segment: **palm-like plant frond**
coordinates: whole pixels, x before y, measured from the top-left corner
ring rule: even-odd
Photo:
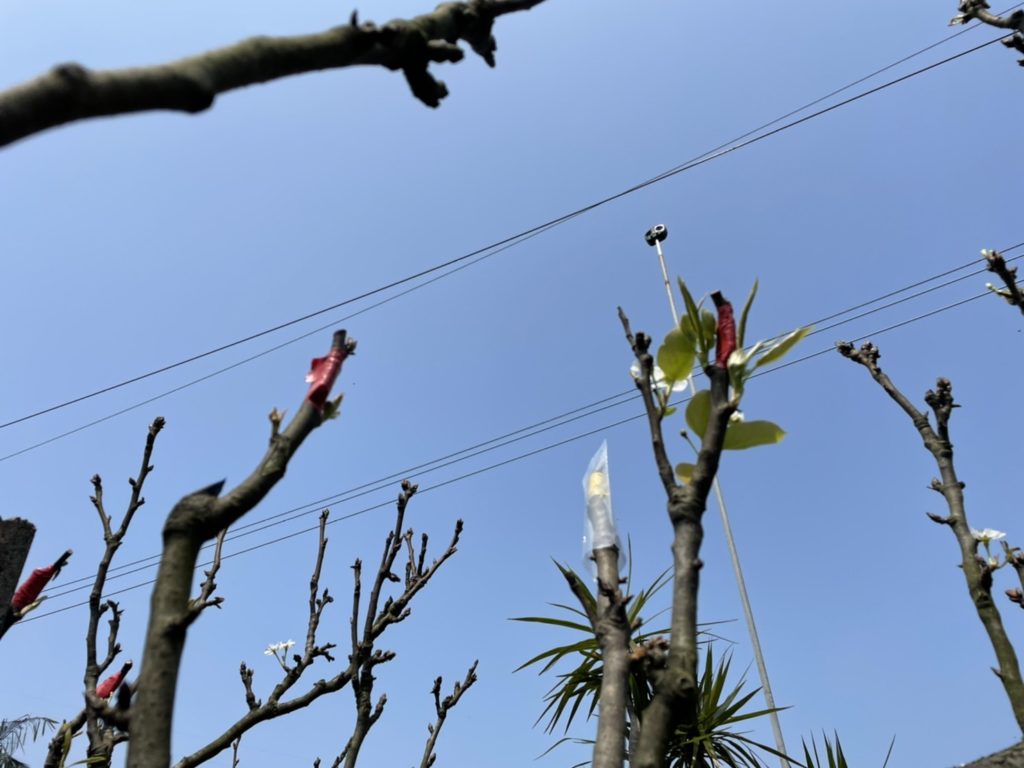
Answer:
[[[723,765],[732,768],[759,768],[765,764],[758,753],[763,752],[782,757],[787,757],[770,746],[751,739],[742,732],[733,730],[735,724],[770,714],[781,708],[742,711],[760,690],[759,688],[744,692],[746,681],[743,677],[726,692],[732,658],[727,654],[715,665],[712,645],[708,645],[705,652],[704,668],[698,684],[697,718],[690,728],[677,730],[669,745],[668,764],[673,768],[716,768]]]
[[[565,715],[565,732],[589,698],[586,711],[588,719],[597,708],[603,669],[599,646],[586,613],[578,608],[553,602],[551,606],[570,613],[573,619],[550,617],[517,617],[512,620],[562,627],[583,633],[586,637],[575,642],[554,647],[538,654],[520,666],[516,671],[544,662],[538,673],[543,675],[565,658],[580,658],[577,666],[569,672],[559,674],[557,681],[545,696],[546,705],[536,722],[549,718],[545,730],[552,733]],[[640,614],[653,597],[669,580],[670,574],[667,569],[659,575],[650,586],[640,591],[632,600],[627,608],[627,618],[632,628],[638,629],[645,623]],[[652,686],[646,675],[640,668],[630,674],[628,708],[633,712],[640,712],[649,704]],[[582,599],[592,608],[596,605],[596,598],[584,581],[572,569],[555,562],[556,566],[565,578],[575,580],[581,588]],[[636,633],[630,642],[635,645],[668,632],[668,627]],[[631,570],[627,574],[626,592],[630,592]]]
[[[0,719],[0,768],[28,768],[27,764],[15,758],[13,753],[22,749],[30,735],[32,740],[36,739],[48,729],[56,728],[57,722],[45,717],[31,716],[25,715],[20,717],[11,719]]]

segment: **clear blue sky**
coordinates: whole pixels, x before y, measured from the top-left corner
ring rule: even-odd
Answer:
[[[944,36],[956,3],[842,3],[811,11],[749,3],[719,11],[695,3],[549,1],[532,12],[499,20],[497,70],[475,59],[437,70],[453,94],[436,112],[413,101],[400,75],[371,69],[316,74],[230,94],[203,116],[153,114],[90,122],[49,132],[0,151],[0,249],[4,254],[2,422],[340,301],[560,215],[654,175]],[[339,385],[346,395],[342,418],[314,434],[254,517],[278,513],[629,389],[629,355],[614,309],[621,303],[637,327],[661,336],[669,322],[656,264],[641,235],[652,223],[667,223],[670,266],[700,293],[718,288],[739,302],[756,276],[763,286],[749,334],[768,337],[974,259],[980,249],[1023,241],[1017,148],[1024,74],[997,45],[626,198],[341,325],[361,342]],[[894,766],[942,766],[976,757],[1019,738],[964,587],[952,538],[923,514],[943,509],[927,484],[936,471],[909,422],[861,370],[831,353],[751,382],[744,410],[789,430],[781,446],[728,456],[721,472],[736,531],[788,740],[837,728],[854,765],[879,765],[895,733]],[[478,657],[480,680],[445,726],[438,766],[524,767],[553,740],[533,725],[550,680],[511,670],[562,635],[507,621],[569,598],[550,558],[580,566],[581,472],[603,438],[609,441],[615,512],[645,580],[669,564],[669,528],[644,428],[637,420],[416,498],[410,522],[442,546],[457,516],[467,521],[461,550],[382,644],[399,655],[377,675],[389,707],[365,746],[365,765],[417,764],[433,709],[428,690],[438,673],[449,683]],[[88,501],[92,473],[105,477],[109,509],[123,509],[149,420],[166,416],[143,507],[117,563],[158,553],[161,521],[177,497],[224,477],[236,483],[263,453],[270,407],[297,408],[309,359],[327,350],[326,330],[233,371],[0,464],[4,516],[23,515],[37,523],[35,565],[72,546],[77,554],[56,587],[91,573],[102,549],[99,525]],[[1015,475],[1021,452],[1011,410],[1021,372],[1019,316],[992,297],[876,337],[888,372],[916,400],[939,374],[951,377],[961,404],[952,427],[972,523],[1024,540]],[[160,62],[260,33],[302,33],[341,23],[351,9],[332,3],[82,3],[11,0],[0,9],[0,81],[12,86],[63,60],[101,68]],[[265,645],[301,635],[316,537],[308,533],[225,562],[219,581],[225,609],[205,615],[189,635],[175,725],[175,755],[192,751],[245,711],[237,664],[253,665],[261,697],[278,679]],[[84,607],[27,623],[7,634],[0,715],[72,716],[81,706]],[[367,306],[366,301],[134,386],[0,431],[3,456],[170,389]],[[304,765],[336,754],[349,734],[353,702],[346,691],[244,737],[242,766]],[[352,560],[376,561],[392,513],[385,508],[332,525],[325,583],[339,599],[322,622],[322,637],[346,643]],[[981,292],[984,274],[806,340],[804,355]],[[716,511],[708,514],[700,618],[732,621],[741,615]],[[630,402],[416,479],[424,487],[639,413]],[[121,594],[124,656],[139,661],[149,590]],[[358,9],[376,22],[429,9],[430,3],[396,0]],[[890,74],[899,74],[994,36],[977,29]],[[228,552],[314,525],[314,513],[229,544]],[[741,622],[724,626],[740,670],[752,659]],[[389,499],[396,485],[331,508],[337,517]],[[1019,608],[1000,602],[1012,636],[1024,633]],[[110,582],[111,590],[151,579],[151,568]],[[84,590],[50,601],[47,611],[86,599]],[[564,751],[537,763],[559,766],[578,756]],[[30,764],[42,763],[42,744],[26,752]]]

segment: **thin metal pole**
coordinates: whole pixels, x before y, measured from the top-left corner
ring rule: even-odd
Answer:
[[[668,275],[665,258],[662,249],[660,241],[655,241],[655,245],[663,277],[664,285],[669,304],[673,317],[675,325],[678,326],[678,315],[675,304],[670,281]]]
[[[773,710],[776,706],[752,609],[745,583],[739,556],[735,543],[721,485],[717,473],[712,483],[719,509],[740,598],[754,654],[766,707]],[[665,260],[660,241],[654,241],[667,293],[674,324],[678,328],[679,318],[672,294]],[[788,754],[786,748],[777,711],[773,711],[769,714],[777,751],[783,754]],[[785,758],[779,757],[782,768],[790,768],[790,763]],[[690,392],[694,392],[692,374],[689,378]]]

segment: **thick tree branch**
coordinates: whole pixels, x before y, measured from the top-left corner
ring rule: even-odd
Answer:
[[[1004,628],[999,611],[991,595],[992,567],[977,552],[978,542],[973,535],[967,519],[963,493],[964,483],[958,479],[954,465],[953,448],[949,435],[949,420],[956,405],[953,400],[951,383],[940,377],[935,390],[926,392],[925,401],[933,412],[936,424],[933,428],[927,416],[916,409],[878,365],[879,351],[872,343],[866,343],[858,349],[848,342],[839,342],[836,347],[842,355],[866,368],[872,377],[912,420],[925,446],[936,462],[941,478],[932,481],[931,487],[944,497],[949,512],[948,517],[931,516],[934,521],[947,525],[954,532],[961,554],[961,565],[972,602],[994,650],[999,667],[996,671],[1009,699],[1019,727],[1024,733],[1024,688],[1017,656]]]
[[[132,738],[129,744],[127,768],[160,768],[170,765],[170,739],[178,673],[188,624],[191,584],[199,550],[203,543],[227,528],[255,506],[284,475],[289,461],[308,435],[321,424],[324,401],[345,358],[355,350],[355,342],[347,338],[344,330],[334,334],[330,355],[314,362],[311,379],[314,383],[295,416],[286,428],[272,438],[269,449],[252,474],[223,497],[219,497],[223,481],[185,497],[171,511],[163,529],[163,550],[152,598],[138,692],[132,711]]]
[[[161,65],[115,70],[91,71],[78,64],[63,64],[28,82],[0,93],[0,147],[47,129],[83,119],[155,110],[168,110],[195,113],[208,109],[220,93],[293,75],[357,65],[375,65],[403,72],[415,98],[434,108],[447,94],[446,85],[429,74],[430,63],[459,61],[465,55],[456,43],[464,41],[492,67],[496,45],[491,33],[494,20],[504,14],[531,9],[544,0],[471,0],[441,4],[432,12],[407,20],[396,20],[379,27],[371,23],[359,24],[354,13],[350,23],[316,34],[286,37],[259,36],[219,49]]]
[[[0,519],[0,638],[13,621],[9,621],[6,614],[10,612],[10,603],[19,582],[20,576],[26,562],[35,533],[35,526],[29,521],[19,518]]]
[[[650,649],[648,660],[655,685],[655,693],[646,711],[630,768],[660,768],[665,765],[667,744],[676,728],[692,723],[696,717],[697,697],[697,606],[701,562],[699,554],[703,537],[702,518],[719,462],[730,417],[735,410],[730,394],[728,371],[716,362],[704,369],[710,383],[710,412],[707,427],[690,482],[684,485],[678,484],[666,450],[661,425],[662,414],[652,388],[654,362],[650,350],[650,338],[642,333],[633,334],[628,319],[620,308],[619,314],[627,339],[640,366],[640,375],[635,379],[647,412],[651,440],[659,475],[666,493],[668,514],[674,530],[673,547],[674,567],[671,636],[667,655],[660,647]]]
[[[593,768],[620,768],[624,765],[627,722],[628,681],[630,662],[629,644],[631,629],[625,608],[630,599],[619,590],[619,549],[615,545],[594,550],[598,576],[596,608],[597,614],[593,622],[595,634],[600,647],[603,667],[599,697],[600,715],[592,763]]]
[[[19,582],[20,575],[27,559],[36,530],[34,525],[28,521],[20,518],[0,519],[0,639],[19,617],[12,608],[11,601]]]
[[[436,678],[432,689],[435,705],[436,719],[434,725],[428,725],[429,734],[421,763],[419,768],[431,768],[436,760],[435,746],[438,737],[449,712],[455,707],[462,696],[478,679],[476,672],[478,661],[474,661],[462,682],[454,684],[452,693],[441,700],[440,691],[443,680],[440,676]]]

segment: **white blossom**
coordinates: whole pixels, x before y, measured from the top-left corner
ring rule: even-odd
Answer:
[[[295,645],[295,641],[291,640],[270,644],[264,652],[267,656],[275,655],[276,657],[278,651],[285,653],[292,647]]]
[[[987,528],[979,530],[971,528],[971,534],[976,541],[986,545],[995,540],[1001,539],[1005,537],[1006,533],[993,529]]]
[[[663,371],[659,366],[653,365],[653,383],[656,388],[663,391],[669,391],[674,393],[684,391],[687,386],[687,380],[674,381],[670,390]],[[634,360],[630,368],[630,374],[634,379],[638,379],[641,371],[639,361]]]

